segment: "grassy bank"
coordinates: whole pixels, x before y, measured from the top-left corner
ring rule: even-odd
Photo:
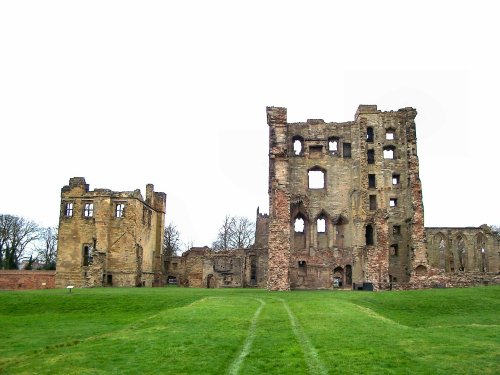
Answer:
[[[447,289],[400,292],[358,292],[324,291],[273,293],[261,290],[157,288],[151,289],[117,289],[111,288],[74,290],[71,294],[64,290],[0,292],[0,372],[18,374],[99,374],[116,373],[211,374],[230,373],[253,374],[320,374],[324,373],[365,374],[500,374],[500,286],[465,289]]]

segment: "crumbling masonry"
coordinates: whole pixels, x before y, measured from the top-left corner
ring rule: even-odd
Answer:
[[[146,199],[144,200],[139,190],[127,192],[114,192],[108,189],[96,189],[91,192],[83,177],[70,178],[69,184],[61,189],[61,208],[59,224],[58,251],[56,281],[56,287],[65,287],[71,285],[78,287],[109,286],[150,286],[163,284],[162,259],[163,232],[166,202],[166,194],[155,192],[152,184],[146,185]]]
[[[269,215],[261,214],[257,209],[255,243],[248,249],[239,249],[216,252],[207,247],[193,248],[182,255],[161,259],[166,194],[153,192],[153,185],[147,185],[145,201],[138,190],[127,192],[114,192],[107,189],[89,190],[84,178],[71,178],[69,185],[62,187],[56,286],[151,286],[171,283],[193,287],[266,287],[270,290],[346,288],[370,290],[465,286],[500,282],[500,235],[486,225],[476,228],[425,228],[415,126],[416,109],[411,108],[382,112],[374,105],[360,105],[353,120],[340,123],[315,120],[297,123],[287,123],[287,108],[267,107],[267,119],[269,130]]]
[[[429,267],[427,259],[421,184],[419,176],[415,123],[416,109],[408,108],[386,112],[379,111],[375,105],[360,105],[353,121],[338,123],[326,123],[322,120],[310,120],[298,123],[287,123],[287,108],[267,107],[267,120],[269,127],[269,195],[270,201],[268,290],[287,290],[291,288],[330,288],[334,285],[345,287],[383,289],[392,287],[392,283],[408,283],[412,276],[427,274]]]

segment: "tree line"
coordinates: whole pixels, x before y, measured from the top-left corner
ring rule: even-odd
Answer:
[[[56,267],[57,249],[57,228],[49,227],[41,227],[35,222],[22,217],[6,214],[0,214],[0,269],[19,269],[24,263],[25,269],[37,269],[54,270]]]
[[[241,249],[248,248],[254,243],[255,233],[255,223],[251,221],[246,217],[226,215],[219,229],[215,239],[212,244],[212,251],[220,251],[232,249]],[[181,235],[175,224],[171,223],[164,228],[164,239],[163,252],[164,256],[170,256],[179,254],[182,250],[183,245],[188,251],[193,245],[191,241],[185,244],[181,241]]]

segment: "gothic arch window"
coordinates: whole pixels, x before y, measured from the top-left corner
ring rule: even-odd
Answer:
[[[481,272],[488,272],[487,255],[487,248],[486,246],[487,242],[486,237],[480,233],[475,236],[475,254],[476,262],[475,268]]]
[[[466,242],[464,237],[462,234],[458,234],[455,239],[455,247],[454,245],[457,262],[457,269],[460,271],[465,271],[465,270],[467,266],[467,253]]]

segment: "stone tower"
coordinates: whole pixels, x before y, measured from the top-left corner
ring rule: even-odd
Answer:
[[[360,105],[353,121],[338,123],[326,123],[322,120],[310,120],[298,123],[287,123],[287,108],[267,107],[267,120],[269,127],[269,265],[268,290],[287,290],[291,288],[321,289],[333,286],[382,289],[388,288],[392,281],[407,281],[417,269],[420,274],[427,269],[422,197],[416,142],[415,121],[416,109],[408,108],[386,112],[379,111],[375,105]]]
[[[162,285],[162,262],[163,232],[165,219],[166,193],[155,192],[152,184],[146,185],[146,200],[142,196],[140,190],[117,192],[106,189],[89,190],[89,186],[83,177],[70,178],[69,184],[61,189],[61,203],[59,224],[56,287],[71,285],[78,287],[111,286],[143,286]]]

